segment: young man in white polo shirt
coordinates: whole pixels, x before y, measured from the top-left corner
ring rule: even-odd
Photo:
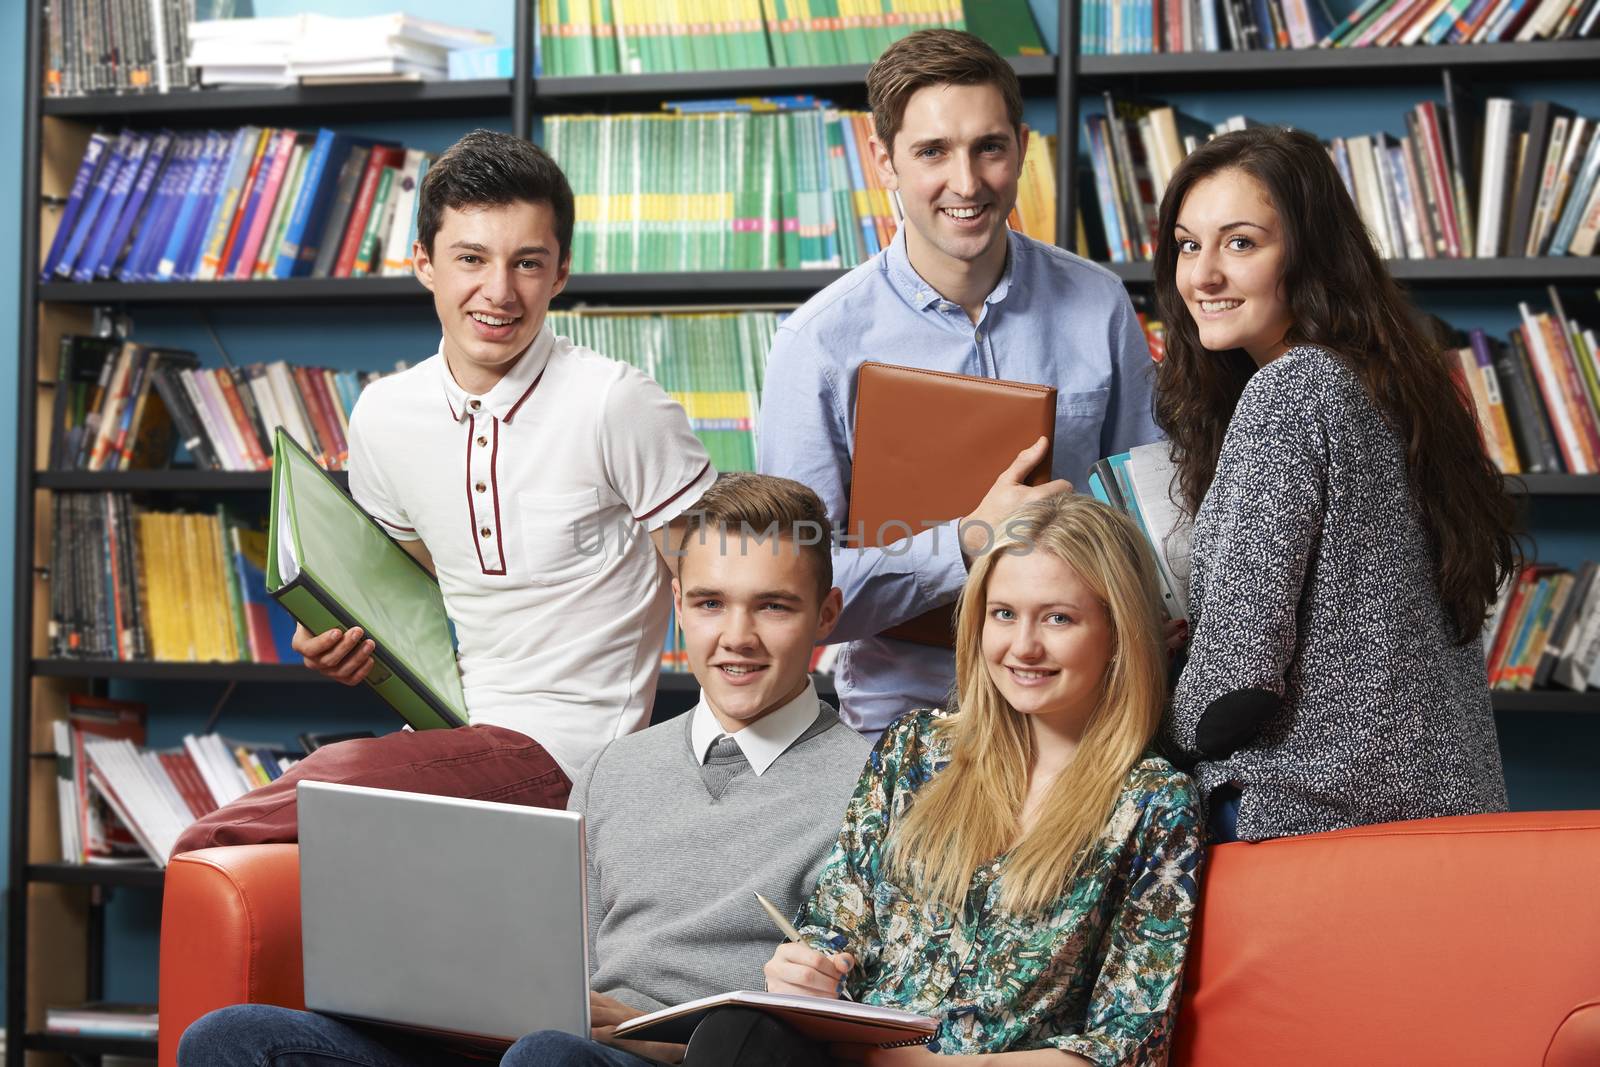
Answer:
[[[574,215],[573,194],[555,162],[535,145],[508,135],[479,129],[458,141],[431,166],[419,194],[416,275],[432,294],[444,336],[434,357],[367,388],[350,418],[350,486],[353,497],[438,578],[456,633],[470,728],[449,731],[405,732],[320,749],[283,778],[196,823],[178,842],[177,852],[212,845],[297,840],[293,787],[303,777],[555,807],[565,804],[571,777],[607,742],[647,725],[670,608],[666,528],[710,487],[716,474],[680,406],[642,373],[552,335],[544,322],[549,303],[568,282]],[[358,684],[372,668],[372,643],[357,629],[312,635],[301,629],[294,642],[310,667],[347,684]]]

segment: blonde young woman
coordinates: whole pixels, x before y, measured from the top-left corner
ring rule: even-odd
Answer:
[[[847,809],[840,837],[799,920],[808,944],[784,944],[765,968],[769,989],[890,1005],[937,1016],[940,1027],[928,1045],[900,1050],[838,1045],[825,1054],[872,1064],[950,1064],[951,1058],[982,1053],[1009,1065],[1165,1063],[1198,890],[1200,812],[1194,783],[1148,749],[1162,712],[1167,661],[1160,634],[1155,568],[1140,534],[1128,520],[1086,497],[1062,495],[1035,502],[1017,513],[994,548],[975,562],[964,589],[957,629],[957,709],[909,712],[890,727],[874,749]],[[751,1021],[737,1057],[744,1064],[816,1062],[768,1023]],[[742,1024],[724,1021],[719,1046]],[[689,1062],[709,1063],[691,1043]]]

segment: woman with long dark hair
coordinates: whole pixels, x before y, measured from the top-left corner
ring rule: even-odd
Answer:
[[[1169,738],[1193,760],[1210,809],[1213,838],[1253,840],[1403,819],[1502,810],[1505,794],[1480,637],[1498,587],[1518,563],[1514,511],[1446,362],[1387,272],[1324,147],[1306,133],[1258,127],[1218,137],[1187,157],[1168,185],[1161,208],[1155,269],[1157,303],[1169,333],[1157,388],[1157,421],[1169,436],[1177,472],[1175,496],[1193,518],[1189,656],[1174,699]]]

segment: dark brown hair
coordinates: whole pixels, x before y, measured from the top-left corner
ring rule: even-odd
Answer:
[[[912,33],[890,45],[870,67],[865,81],[877,139],[892,153],[893,141],[901,126],[909,98],[923,88],[935,85],[992,85],[1001,93],[1011,126],[1020,138],[1023,109],[1021,88],[1014,70],[991,46],[970,33],[945,29],[929,29]]]
[[[443,152],[428,168],[418,192],[417,237],[431,256],[434,239],[441,225],[444,210],[476,205],[502,206],[520,201],[550,204],[553,215],[560,264],[570,258],[575,216],[574,195],[560,166],[542,149],[527,140],[496,131],[479,129],[469,132]]]
[[[1475,423],[1450,372],[1446,351],[1431,338],[1380,260],[1360,216],[1323,145],[1305,132],[1263,127],[1223,134],[1187,156],[1168,183],[1160,210],[1154,271],[1157,306],[1166,326],[1166,352],[1157,376],[1156,418],[1172,442],[1180,495],[1192,515],[1198,508],[1214,476],[1224,436],[1242,390],[1257,367],[1244,351],[1206,351],[1176,281],[1178,212],[1189,190],[1199,181],[1232,168],[1260,182],[1279,215],[1284,239],[1282,286],[1292,318],[1287,343],[1317,345],[1334,354],[1355,373],[1404,448],[1410,485],[1434,557],[1436,590],[1462,644],[1479,636],[1500,584],[1520,562],[1514,506],[1484,448]]]
[[[704,530],[774,542],[779,536],[791,542],[799,552],[812,560],[818,583],[819,597],[825,597],[833,585],[832,528],[825,508],[817,494],[802,483],[777,476],[743,472],[723,473],[695,506],[685,513],[685,533],[680,549]]]

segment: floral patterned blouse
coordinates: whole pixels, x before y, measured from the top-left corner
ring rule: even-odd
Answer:
[[[886,845],[892,826],[920,788],[948,764],[948,736],[933,729],[948,711],[916,711],[892,724],[873,749],[845,814],[843,828],[810,900],[800,912],[801,933],[820,951],[849,951],[858,961],[845,982],[855,1000],[920,1012],[941,1019],[930,1048],[944,1054],[965,1054],[1057,1048],[1101,1065],[1164,1064],[1178,1010],[1180,983],[1197,899],[1201,844],[1199,799],[1193,781],[1158,756],[1148,755],[1134,766],[1092,856],[1062,896],[1041,914],[1016,917],[999,908],[1005,853],[976,870],[960,917],[924,902],[889,876]]]

